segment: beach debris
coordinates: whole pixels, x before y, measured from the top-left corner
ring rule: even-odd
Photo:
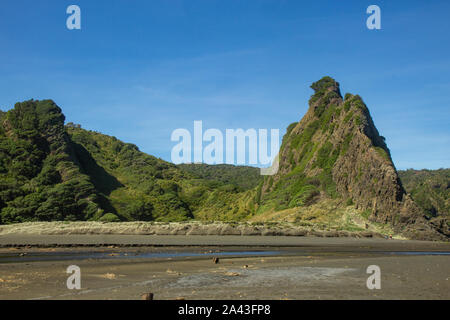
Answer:
[[[181,275],[181,273],[170,269],[168,269],[165,271],[169,274],[174,275]]]
[[[232,277],[239,276],[240,276],[240,274],[236,272],[226,272],[225,275],[228,276]]]
[[[102,277],[108,279],[112,280],[116,279],[116,275],[113,273],[107,273],[103,275],[102,276]]]
[[[244,265],[243,268],[246,269],[250,267],[248,265]]]
[[[154,294],[152,293],[145,293],[141,296],[142,300],[154,300]]]
[[[217,264],[219,263],[219,258],[218,257],[214,257],[213,260],[214,263]]]
[[[19,256],[22,257],[27,255],[27,253],[20,253]]]

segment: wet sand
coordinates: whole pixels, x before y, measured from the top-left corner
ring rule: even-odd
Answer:
[[[51,236],[7,235],[0,238],[0,279],[0,299],[140,299],[143,293],[152,292],[156,299],[356,299],[450,299],[450,243],[372,239],[292,237],[174,236]],[[66,269],[70,264],[81,267],[81,290],[68,290],[66,284],[68,276]],[[381,270],[381,290],[369,290],[365,284],[370,275],[365,272],[369,265],[378,265]],[[219,257],[219,264],[213,263],[212,257]]]
[[[10,234],[0,235],[0,247],[62,247],[66,246],[70,247],[85,246],[97,247],[102,246],[122,246],[126,247],[139,246],[221,246],[225,247],[232,246],[257,247],[316,247],[321,248],[326,247],[343,248],[341,249],[350,248],[353,250],[356,248],[366,246],[373,249],[378,247],[382,249],[408,248],[412,250],[423,248],[425,250],[430,250],[442,248],[450,250],[450,243],[408,240],[388,240],[381,238],[354,238],[348,237],[344,238],[324,237],[270,236],[231,236],[211,235],[207,236],[199,235],[166,235],[162,236],[158,235],[94,235],[78,234],[56,235]]]

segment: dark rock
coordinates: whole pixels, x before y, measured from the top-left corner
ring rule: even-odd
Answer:
[[[142,300],[154,300],[154,294],[152,293],[144,293],[141,297]]]

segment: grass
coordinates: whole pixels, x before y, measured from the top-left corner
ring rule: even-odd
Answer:
[[[228,225],[237,228],[250,226],[268,229],[277,229],[301,227],[301,229],[308,231],[337,231],[360,232],[366,231],[365,224],[369,226],[368,231],[379,233],[383,235],[395,234],[389,225],[369,221],[370,210],[363,212],[354,208],[353,204],[343,208],[341,201],[332,199],[319,202],[308,207],[296,207],[278,211],[273,210],[249,217],[243,221],[225,221],[218,222],[214,220],[204,221],[193,220],[189,221],[168,223],[151,221],[147,222],[138,221],[130,222],[103,222],[99,221],[85,222],[33,222],[0,226],[0,235],[15,234],[40,234],[44,235],[85,234],[111,234],[122,235],[127,234],[131,235],[150,234],[161,231],[166,232],[179,228],[184,228],[198,225],[203,226],[209,230],[216,230]]]
[[[342,206],[342,200],[338,199],[324,199],[317,203],[307,207],[297,207],[280,210],[270,210],[254,216],[249,221],[252,223],[266,223],[273,222],[282,224],[286,223],[304,227],[309,230],[329,230],[355,232],[373,231],[384,235],[395,234],[391,226],[379,223],[372,222],[368,219],[370,215],[370,210],[365,211],[357,210],[354,205]],[[367,223],[368,229],[365,228]]]

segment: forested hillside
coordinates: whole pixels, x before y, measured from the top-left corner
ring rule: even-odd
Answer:
[[[193,219],[228,220],[243,219],[253,211],[253,188],[259,177],[255,168],[221,167],[217,174],[210,168],[203,170],[203,166],[192,165],[181,168],[140,151],[137,146],[125,143],[113,137],[82,129],[80,125],[69,124],[64,126],[65,118],[60,108],[51,100],[37,101],[32,100],[17,104],[12,110],[0,113],[0,223],[61,220],[141,221],[179,221]]]
[[[361,230],[364,226],[378,232],[386,226],[410,238],[425,239],[440,239],[449,235],[449,169],[435,170],[410,170],[397,172],[393,163],[384,137],[379,133],[361,96],[349,94],[342,98],[338,82],[329,77],[325,77],[312,85],[314,93],[309,102],[310,108],[301,121],[290,125],[283,140],[279,155],[279,171],[273,176],[260,177],[258,168],[226,165],[187,164],[175,165],[142,152],[136,146],[97,132],[86,130],[72,123],[65,124],[65,117],[59,107],[51,100],[36,101],[32,100],[16,104],[12,110],[0,113],[0,223],[5,224],[29,221],[161,221],[165,222],[190,220],[215,221],[285,221],[331,229]]]
[[[443,217],[450,217],[450,169],[426,170],[418,170],[411,169],[398,172],[404,187],[408,193],[410,193],[414,200],[426,213],[430,218],[442,216]]]
[[[5,223],[35,220],[85,220],[93,218],[100,212],[100,208],[108,206],[108,200],[100,193],[96,189],[88,175],[82,172],[72,144],[64,126],[64,116],[59,107],[49,100],[39,101],[33,100],[15,104],[15,108],[1,115],[0,138],[0,194],[1,222]]]
[[[214,165],[202,164],[179,164],[179,168],[190,173],[196,177],[199,178],[212,181],[216,181],[225,184],[237,185],[241,190],[247,190],[255,188],[262,180],[262,176],[260,174],[260,169],[254,167],[229,165],[225,164]]]

